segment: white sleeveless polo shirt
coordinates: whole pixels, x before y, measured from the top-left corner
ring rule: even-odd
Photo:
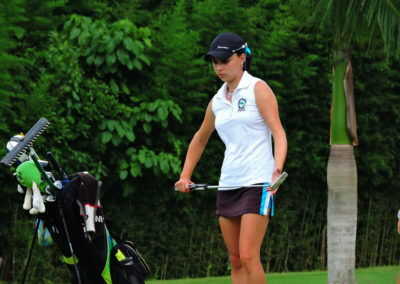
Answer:
[[[257,183],[261,183],[270,182],[274,166],[274,160],[272,150],[271,131],[259,111],[255,100],[254,89],[255,85],[260,79],[254,77],[245,71],[239,83],[232,96],[232,104],[225,97],[227,85],[225,82],[214,97],[212,104],[212,110],[215,116],[215,127],[221,139],[226,146],[219,184],[220,186],[233,185],[249,185]]]

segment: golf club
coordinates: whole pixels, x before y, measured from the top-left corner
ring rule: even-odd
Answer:
[[[253,187],[266,187],[266,186],[261,184],[255,185],[228,185],[222,186],[218,185],[198,184],[190,184],[189,187],[190,190],[202,190],[211,189],[226,188],[230,188],[235,189],[233,188]],[[285,172],[283,172],[276,181],[275,183],[268,187],[267,187],[267,191],[273,191],[277,189],[289,175]],[[177,191],[176,187],[175,190]]]

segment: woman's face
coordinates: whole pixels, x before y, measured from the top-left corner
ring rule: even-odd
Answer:
[[[222,81],[227,82],[231,82],[238,78],[242,74],[245,57],[244,53],[240,55],[234,53],[231,57],[226,60],[228,61],[222,61],[218,59],[213,57],[212,60],[213,69]]]

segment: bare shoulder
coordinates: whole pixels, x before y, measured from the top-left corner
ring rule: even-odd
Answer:
[[[266,82],[262,80],[259,80],[255,85],[254,90],[256,98],[257,99],[263,99],[274,98],[275,96],[272,90]]]
[[[213,111],[212,108],[213,99],[211,99],[206,109],[206,111],[204,119],[203,124],[205,123],[214,124],[215,116]]]
[[[212,106],[213,100],[215,98],[211,98],[211,100],[209,102],[208,106]]]
[[[277,100],[271,88],[267,84],[266,82],[262,81],[258,81],[255,85],[254,90],[255,96],[255,100],[258,108],[261,114],[273,133],[276,133],[276,130],[282,128],[280,123],[278,105]]]
[[[212,108],[213,102],[213,97],[208,104],[207,107],[206,112],[211,112],[213,114]]]

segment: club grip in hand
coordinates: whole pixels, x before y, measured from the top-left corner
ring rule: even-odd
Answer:
[[[190,184],[189,187],[189,189],[194,190],[204,190],[208,188],[208,184]]]
[[[209,184],[190,184],[189,187],[190,190],[203,190],[207,189],[208,185]],[[175,190],[176,191],[178,191],[176,187]]]

